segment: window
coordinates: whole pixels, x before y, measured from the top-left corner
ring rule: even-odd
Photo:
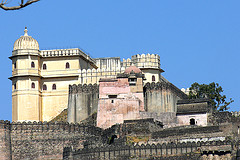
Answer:
[[[138,80],[135,78],[129,78],[128,81],[131,82],[136,82]]]
[[[14,69],[16,69],[16,61],[14,64]]]
[[[43,70],[46,70],[47,68],[46,64],[43,64]]]
[[[155,80],[155,76],[153,74],[152,79],[153,83]]]
[[[196,119],[192,118],[190,120],[190,125],[195,125],[195,120]]]
[[[14,90],[16,90],[16,82],[14,85]]]
[[[67,61],[66,65],[66,69],[70,68],[70,65]]]
[[[114,100],[111,100],[111,103],[114,103]]]
[[[31,86],[34,90],[35,87],[35,83],[33,81]]]
[[[117,95],[108,95],[109,98],[117,98]]]
[[[47,90],[47,85],[45,83],[43,86],[43,90]]]
[[[33,62],[31,62],[31,68],[35,68],[35,63]]]
[[[56,90],[56,84],[53,84],[52,86],[52,90]]]

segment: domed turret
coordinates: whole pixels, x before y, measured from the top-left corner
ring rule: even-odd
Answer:
[[[27,32],[28,32],[27,28],[25,26],[25,31],[24,29],[25,34],[15,41],[14,45],[14,49],[13,50],[31,49],[32,51],[32,49],[37,50],[39,50],[39,45],[37,41],[38,40],[36,40],[30,36],[29,36]]]

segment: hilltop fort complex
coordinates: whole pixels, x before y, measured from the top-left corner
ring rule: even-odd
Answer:
[[[70,49],[40,50],[37,40],[28,35],[26,28],[24,35],[15,41],[11,57],[12,63],[12,76],[8,79],[12,80],[12,124],[8,121],[0,121],[0,159],[103,159],[211,159],[240,159],[239,141],[240,131],[240,119],[237,113],[233,114],[229,112],[213,112],[208,99],[188,99],[187,95],[161,75],[164,71],[160,64],[160,56],[156,54],[137,54],[126,60],[118,57],[98,58],[92,58],[78,48]]]

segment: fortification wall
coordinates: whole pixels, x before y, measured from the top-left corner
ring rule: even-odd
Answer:
[[[1,120],[0,123],[0,159],[3,160],[10,160],[11,158],[11,139],[10,135],[11,136],[10,130],[9,126],[10,128],[10,123],[9,121],[5,121]]]
[[[167,160],[176,159],[202,159],[204,160],[210,158],[215,158],[238,159],[236,149],[232,146],[239,146],[240,142],[222,141],[218,141],[216,142],[202,142],[194,143],[196,142],[188,143],[173,143],[153,144],[129,146],[126,145],[122,146],[115,146],[113,145],[106,147],[87,149],[86,148],[74,151],[65,149],[64,158],[69,160],[74,159],[129,159],[133,158],[138,159],[152,158],[153,159],[157,158],[158,159],[169,159]]]
[[[83,85],[79,84],[78,86],[74,84],[75,85],[69,85],[69,89],[68,108],[68,122],[73,122],[71,123],[79,122],[87,118],[94,113],[96,113],[98,108],[99,91],[99,87],[97,84],[91,85],[93,84],[85,85],[87,84]]]
[[[90,147],[92,145],[96,147],[98,142],[101,142],[101,136],[102,130],[98,128],[91,126],[85,126],[77,124],[61,123],[43,123],[39,122],[19,123],[12,123],[1,121],[0,126],[5,126],[4,133],[1,129],[0,135],[2,136],[3,134],[10,133],[7,135],[3,135],[6,137],[0,139],[1,148],[0,149],[0,156],[1,160],[10,159],[63,159],[63,151],[64,147],[70,146],[73,148],[78,149],[83,148],[86,143],[88,143]]]
[[[168,113],[172,115],[171,113],[176,113],[177,111],[177,100],[187,98],[187,95],[186,95],[180,90],[172,84],[168,82],[169,83],[162,81],[161,82],[155,83],[147,83],[144,87],[144,95],[145,109],[147,112],[154,113],[158,113],[159,119],[161,121],[166,125],[172,123],[176,123],[176,117],[168,116],[163,115],[162,113]]]
[[[1,160],[10,159],[61,159],[65,156],[64,158],[85,159],[112,159],[116,158],[120,159],[139,158],[149,158],[153,157],[162,158],[176,158],[189,156],[190,157],[197,155],[207,158],[214,156],[224,156],[229,158],[235,158],[236,152],[239,148],[239,142],[233,140],[237,137],[233,137],[233,127],[238,128],[231,124],[220,126],[196,127],[184,128],[183,126],[182,129],[178,128],[168,129],[157,131],[158,128],[153,120],[140,120],[134,128],[131,121],[126,124],[116,125],[104,131],[102,129],[92,126],[86,126],[78,124],[60,123],[43,123],[39,122],[19,123],[10,123],[7,121],[0,121],[0,156]],[[129,136],[139,136],[139,133],[144,133],[148,138],[147,143],[131,143],[128,139]],[[105,142],[109,142],[109,137],[111,137],[116,134],[118,138],[109,145]],[[204,137],[209,139],[203,142]],[[224,140],[226,141],[215,141],[218,139]],[[176,140],[171,142],[171,138]]]

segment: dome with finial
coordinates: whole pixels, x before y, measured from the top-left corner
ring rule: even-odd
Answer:
[[[28,32],[27,27],[26,26],[24,32],[25,32],[23,36],[22,36],[18,39],[16,40],[14,44],[14,49],[12,50],[27,49],[32,49],[39,50],[39,45],[37,41],[38,40],[36,40],[30,36],[29,36],[27,32]]]

